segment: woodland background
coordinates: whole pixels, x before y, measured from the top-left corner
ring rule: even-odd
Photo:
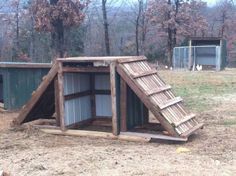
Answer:
[[[233,57],[236,52],[236,6],[233,0],[222,0],[210,7],[204,2],[200,0],[94,0],[0,0],[0,61],[29,62],[51,62],[54,58],[61,57],[81,56],[138,55],[145,55],[151,60],[157,60],[163,63],[171,65],[171,60],[173,47],[183,45],[187,45],[188,37],[220,37],[227,40],[228,57]]]

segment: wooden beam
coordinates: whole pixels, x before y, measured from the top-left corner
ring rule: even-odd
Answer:
[[[108,63],[112,62],[116,62],[118,60],[126,60],[133,59],[141,56],[104,56],[102,57],[76,57],[64,58],[60,58],[56,59],[59,61],[66,62],[72,62],[76,63],[81,62],[95,62],[100,61]]]
[[[148,70],[150,71],[146,71],[142,73],[140,73],[136,75],[132,75],[132,78],[135,79],[143,77],[148,76],[155,74],[157,74],[157,70]]]
[[[64,105],[65,107],[64,100],[64,86],[63,73],[63,69],[62,62],[59,62],[58,65],[58,93],[59,110],[60,126],[62,131],[65,131],[66,130],[65,123],[65,115],[64,110],[65,112],[64,107],[65,109]]]
[[[127,85],[125,81],[121,78],[120,81],[120,109],[121,125],[121,131],[123,132],[127,131]]]
[[[92,73],[90,75],[90,80],[91,94],[91,110],[92,118],[95,118],[96,116],[96,103],[95,88],[95,75],[96,74]]]
[[[111,97],[112,113],[112,131],[114,135],[118,135],[119,134],[118,127],[118,122],[117,111],[117,107],[116,90],[116,72],[115,68],[116,66],[115,62],[112,62],[110,65],[110,77],[111,93]]]
[[[80,73],[99,73],[97,72],[102,73],[109,73],[110,69],[109,71],[109,67],[64,67],[63,70],[63,72],[67,72],[71,73],[75,72]]]
[[[149,96],[160,93],[161,92],[166,91],[171,89],[171,86],[170,85],[166,85],[162,87],[155,88],[146,92],[148,96]]]
[[[60,120],[59,115],[60,117],[59,113],[60,115],[59,108],[60,110],[59,103],[59,92],[58,81],[58,77],[55,77],[54,82],[54,92],[55,96],[54,94],[55,98],[55,106],[56,120],[56,125],[59,126],[60,126]]]
[[[131,79],[124,70],[121,65],[118,65],[117,67],[117,71],[119,74],[126,82],[129,86],[142,101],[145,105],[155,116],[165,129],[173,136],[179,136],[179,135],[172,126],[160,113],[160,109],[152,103],[147,95],[145,95],[144,90],[143,90],[138,86],[136,84],[133,79]]]
[[[196,115],[195,114],[191,114],[187,116],[180,120],[181,121],[175,122],[173,123],[175,127],[176,127],[194,118],[195,118]]]
[[[74,136],[81,137],[87,137],[96,138],[113,139],[113,140],[117,139],[126,141],[141,142],[149,142],[150,140],[150,138],[148,138],[137,136],[126,135],[124,134],[116,136],[111,133],[107,132],[90,131],[82,130],[68,130],[64,132],[56,129],[41,129],[41,131],[42,131],[49,134],[60,135]]]
[[[92,118],[88,118],[90,119],[83,120],[79,122],[66,126],[67,129],[78,128],[86,126],[92,123],[93,119]]]
[[[88,91],[79,92],[67,95],[64,96],[65,98],[64,97],[65,101],[68,100],[74,99],[82,97],[91,95],[91,91],[90,90],[86,90]]]
[[[201,128],[203,128],[204,123],[203,125],[203,123],[200,123],[198,124],[189,130],[181,134],[182,137],[187,137],[194,133],[195,131]]]
[[[121,132],[121,135],[124,135],[135,136],[148,138],[161,140],[170,141],[186,142],[188,139],[189,138],[178,137],[174,137],[161,134],[154,134],[146,133],[130,132]]]
[[[168,107],[178,103],[184,100],[180,97],[176,97],[167,101],[162,104],[159,104],[160,109],[162,110]]]
[[[127,58],[122,58],[117,61],[121,64],[135,62],[141,61],[145,61],[148,59],[144,56],[135,56],[137,57]]]
[[[94,90],[95,94],[106,95],[110,95],[111,94],[111,90],[95,90],[95,92]]]
[[[35,92],[32,96],[31,98],[21,110],[18,116],[13,122],[13,123],[17,125],[21,124],[30,112],[31,110],[35,105],[40,98],[40,97],[47,88],[51,82],[55,77],[58,71],[58,63],[56,62],[52,67],[44,81],[41,83]]]

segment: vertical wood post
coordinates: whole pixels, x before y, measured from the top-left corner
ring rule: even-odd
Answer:
[[[96,118],[96,104],[95,89],[95,77],[94,73],[91,73],[90,75],[90,79],[91,93],[91,110],[92,118]]]
[[[110,67],[110,79],[111,91],[111,95],[112,111],[112,131],[114,135],[118,135],[119,134],[118,129],[118,123],[117,110],[117,106],[116,89],[116,75],[115,66],[116,66],[115,62],[111,62]]]
[[[190,38],[189,45],[189,57],[188,55],[189,59],[188,64],[188,69],[191,70],[192,62],[192,41]]]
[[[58,77],[56,76],[54,80],[54,92],[55,96],[54,94],[55,98],[55,106],[56,120],[56,125],[59,126],[60,126],[60,114],[59,109],[60,111],[59,104],[59,93],[58,95],[59,91],[58,82]]]
[[[123,132],[127,131],[127,85],[125,81],[121,78],[120,81],[120,108],[121,124],[121,131]]]
[[[64,131],[66,130],[65,125],[65,117],[64,110],[65,112],[64,107],[64,86],[63,81],[64,83],[63,79],[62,62],[57,63],[59,64],[58,67],[59,67],[58,70],[58,96],[59,110],[59,114],[60,122],[61,130]]]

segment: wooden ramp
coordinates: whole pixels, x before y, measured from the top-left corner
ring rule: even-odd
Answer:
[[[178,137],[187,137],[196,131],[197,129],[202,128],[203,124],[197,122],[195,118],[195,114],[189,113],[183,104],[182,98],[175,96],[171,90],[171,86],[165,84],[165,83],[160,77],[157,73],[157,70],[152,68],[148,63],[145,57],[140,59],[120,60],[117,67],[117,71],[122,78],[137,95],[143,102],[146,106],[154,115],[164,128],[168,131],[170,135]]]

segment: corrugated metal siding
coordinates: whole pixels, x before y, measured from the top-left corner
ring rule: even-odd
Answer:
[[[66,101],[65,102],[65,124],[66,126],[74,124],[84,120],[90,119],[91,117],[91,101],[90,96],[84,96],[86,97],[82,97]]]
[[[109,74],[102,74],[100,75],[95,75],[95,89],[98,90],[110,90],[110,78]]]
[[[42,77],[46,75],[48,73],[49,69],[50,68],[1,68],[3,75],[3,88],[4,96],[3,94],[4,101],[4,105],[5,109],[12,110],[21,108],[30,98],[33,91],[37,89],[42,80]]]
[[[110,117],[112,116],[111,103],[111,96],[109,95],[97,95],[95,96],[96,98],[96,116],[106,116]]]
[[[66,126],[74,124],[84,120],[90,119],[91,117],[91,98],[90,96],[86,96],[84,97],[76,98],[74,99],[65,101],[65,124]],[[90,90],[90,78],[88,74],[69,73],[65,73],[64,76],[64,95],[68,95],[71,94],[85,91]]]
[[[111,96],[109,95],[97,95],[95,96],[96,102],[96,115],[97,117],[102,116],[102,117],[107,116],[105,117],[110,117],[112,116],[111,105]],[[110,90],[110,75],[108,74],[97,74],[99,75],[95,75],[95,89],[98,90]]]
[[[69,73],[65,73],[64,76],[64,95],[73,94],[73,93],[85,91],[90,90],[90,82],[89,75],[87,74],[70,73]]]

